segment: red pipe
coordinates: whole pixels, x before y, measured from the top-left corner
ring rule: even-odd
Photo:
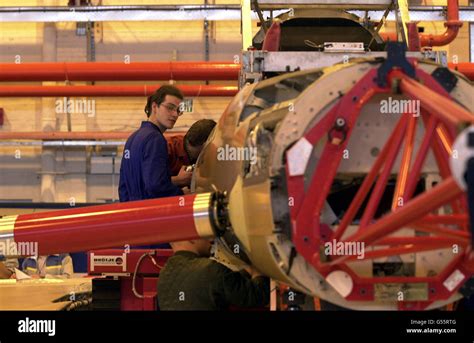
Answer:
[[[161,85],[121,86],[31,86],[15,85],[13,86],[0,86],[0,97],[79,97],[83,96],[92,97],[128,97],[149,96]],[[238,93],[238,86],[202,85],[179,85],[178,88],[182,91],[185,96],[194,97],[202,96],[203,97],[231,97]]]
[[[207,79],[218,80],[237,80],[241,65],[230,62],[140,62],[132,64],[115,63],[111,62],[104,63],[96,62],[86,62],[82,63],[40,63],[14,64],[0,63],[0,81],[13,81],[17,82],[30,81],[111,81],[134,80],[203,80]],[[474,80],[474,67],[472,63],[452,64],[448,66],[466,75],[469,79]],[[397,41],[396,34],[392,33],[384,33],[380,35],[387,37],[392,35],[391,40]],[[155,64],[165,69],[152,71],[148,70]],[[173,72],[166,69],[171,64],[175,65]],[[97,70],[104,64],[108,65],[107,69]],[[192,64],[196,67],[187,67],[184,63]],[[143,94],[142,89],[138,93]],[[179,73],[176,69],[181,68]]]
[[[457,36],[460,28],[463,24],[463,22],[459,20],[459,7],[458,0],[447,0],[447,22],[445,22],[446,30],[443,34],[439,35],[427,34],[420,34],[420,40],[421,46],[443,46],[448,44],[452,42]]]
[[[450,63],[448,64],[449,68],[453,69],[463,74],[469,79],[474,81],[474,63],[464,62],[466,63],[456,63],[458,64]]]
[[[25,256],[36,252],[41,255],[65,252],[73,252],[130,245],[151,244],[214,237],[209,220],[209,215],[211,200],[211,193],[204,193],[182,196],[104,205],[79,208],[67,210],[8,216],[0,219],[0,241],[7,246],[16,243],[16,249],[25,249],[25,251],[18,251],[18,255]]]
[[[462,27],[462,21],[456,22],[446,22],[445,25],[447,29],[444,33],[440,35],[426,34],[420,35],[420,42],[421,46],[425,47],[425,46],[429,47],[436,46],[444,46],[450,44],[457,37],[460,27]]]
[[[398,41],[398,37],[396,32],[391,31],[389,32],[380,32],[379,34],[384,41],[389,41],[396,42]]]
[[[428,34],[420,34],[420,45],[423,47],[442,46],[450,44],[457,36],[460,28],[463,24],[463,22],[459,20],[459,7],[458,0],[447,0],[447,21],[445,22],[446,30],[443,34],[438,35]],[[383,32],[385,33],[380,33],[380,35],[384,41],[397,41],[398,39],[396,32]]]
[[[126,140],[132,132],[125,132],[123,131],[119,132],[109,131],[111,132],[103,131],[95,131],[73,132],[56,132],[0,132],[0,140]],[[178,131],[165,132],[165,137],[175,135],[183,134],[186,132]]]
[[[13,81],[17,82],[28,81],[111,81],[136,80],[237,80],[241,65],[227,62],[169,62],[136,62],[132,63],[112,62],[79,62],[45,63],[24,63],[20,64],[4,63],[0,63],[0,81]]]

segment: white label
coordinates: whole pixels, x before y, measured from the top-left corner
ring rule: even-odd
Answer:
[[[289,150],[288,155],[289,172],[290,176],[304,175],[304,173],[313,149],[313,147],[309,141],[304,137],[303,137]]]
[[[99,255],[91,254],[90,259],[91,257],[91,271],[94,271],[95,268],[101,266],[107,266],[122,267],[122,271],[126,271],[126,254],[118,255]]]
[[[444,282],[443,285],[451,292],[465,279],[465,275],[460,271],[459,270],[455,270]]]
[[[352,42],[327,42],[325,43],[324,44],[324,51],[327,52],[364,52],[364,43]]]

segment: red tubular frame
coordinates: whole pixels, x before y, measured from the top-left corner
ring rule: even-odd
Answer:
[[[457,185],[453,178],[445,180],[429,191],[424,193],[410,201],[401,208],[394,212],[390,213],[371,224],[366,230],[353,234],[342,242],[364,242],[365,246],[373,245],[383,238],[395,232],[404,226],[408,224],[438,208],[442,205],[463,194],[463,192]],[[347,256],[335,258],[333,264],[340,263],[346,260]]]
[[[465,239],[469,239],[470,235],[467,231],[463,230],[455,229],[439,225],[427,224],[423,222],[416,222],[410,225],[410,226],[414,228],[418,231],[437,234],[448,237],[452,237]],[[423,217],[423,221],[427,217]]]
[[[395,190],[392,203],[392,210],[396,210],[399,206],[399,201],[400,197],[403,200],[402,205],[404,202],[404,195],[406,191],[407,180],[413,152],[414,148],[414,144],[416,132],[417,117],[412,116],[408,119],[407,132],[405,142],[405,147],[403,153],[401,162]]]
[[[304,136],[313,146],[326,137],[337,118],[343,118],[347,124],[345,141],[326,141],[310,184],[305,192],[303,176],[287,176],[288,195],[297,200],[290,212],[293,228],[293,242],[298,252],[324,276],[335,270],[344,270],[354,279],[354,289],[347,299],[354,300],[374,300],[373,284],[387,282],[402,283],[411,282],[418,283],[423,282],[438,290],[436,294],[429,294],[429,300],[417,304],[421,309],[436,300],[449,298],[461,285],[450,291],[444,288],[443,282],[457,268],[468,278],[474,270],[474,262],[470,255],[470,234],[466,209],[465,195],[451,176],[448,160],[456,125],[463,123],[474,124],[474,116],[452,100],[449,95],[431,76],[420,69],[416,70],[418,82],[410,78],[397,69],[388,74],[388,88],[379,88],[376,83],[376,70],[372,69]],[[331,237],[322,239],[321,229],[320,214],[352,132],[362,107],[374,94],[383,93],[390,94],[394,83],[399,84],[401,91],[410,98],[420,101],[425,132],[417,154],[413,156],[417,117],[402,117],[380,153],[338,226]],[[365,278],[357,276],[346,263],[350,261],[356,261],[356,256],[331,256],[328,261],[322,262],[320,255],[321,247],[326,241],[340,240],[344,243],[364,243],[366,247],[377,246],[381,249],[365,252],[365,259],[370,259],[447,248],[455,244],[460,247],[460,255],[435,277],[415,277]],[[373,222],[374,214],[403,141],[405,145],[394,197],[403,197],[403,207],[394,206],[391,212]],[[438,185],[412,199],[424,163],[430,148],[434,151],[443,180]],[[376,183],[360,223],[358,231],[348,237],[345,233],[375,182]],[[390,235],[405,227],[431,233],[427,236],[395,237]],[[446,204],[451,204],[454,214],[449,216],[431,213]],[[363,296],[358,293],[361,287],[369,287]]]
[[[415,100],[420,100],[422,108],[423,108],[431,114],[439,118],[448,120],[450,124],[456,125],[460,122],[463,122],[472,124],[474,121],[472,114],[461,106],[451,101],[443,95],[430,89],[427,87],[422,85],[414,80],[402,76],[400,84],[400,90],[405,94]],[[393,72],[391,77],[397,77],[400,72]]]
[[[367,226],[373,219],[385,189],[386,184],[390,175],[401,145],[403,140],[403,135],[399,134],[393,141],[385,158],[385,163],[382,172],[379,176],[377,180],[376,184],[371,197],[362,217],[360,223],[360,229],[364,230]],[[405,126],[407,121],[405,117],[403,117],[399,120],[405,122]]]
[[[417,185],[422,167],[426,159],[433,135],[435,131],[438,121],[435,117],[430,117],[426,127],[425,133],[416,158],[411,169],[410,175],[408,177],[405,192],[403,196],[403,202],[404,202],[411,198],[415,191],[416,185]]]
[[[353,220],[364,200],[376,178],[384,162],[386,156],[396,137],[400,136],[404,129],[407,122],[400,120],[397,126],[383,148],[376,160],[369,174],[365,177],[363,182],[350,205],[348,209],[345,213],[340,223],[334,233],[333,238],[339,241],[347,227]]]
[[[469,218],[467,214],[452,214],[450,215],[428,215],[424,217],[423,218],[423,223],[430,224],[435,224],[440,223],[454,225],[459,225],[465,223]]]
[[[300,176],[289,178],[288,182],[289,196],[300,200],[299,194],[305,194],[301,204],[295,201],[294,209],[291,215],[294,223],[293,228],[293,242],[300,253],[309,261],[314,264],[319,265],[319,248],[317,252],[313,247],[319,246],[320,241],[319,222],[319,216],[325,200],[330,190],[331,183],[326,180],[334,180],[343,152],[347,145],[347,140],[343,140],[342,144],[336,145],[331,142],[327,142],[320,158],[319,166],[323,164],[324,168],[317,168],[307,192],[304,192],[304,176]],[[364,86],[376,77],[376,71],[372,70],[360,81],[354,87],[305,137],[313,145],[330,131],[339,113],[341,113],[340,117],[344,119],[350,131],[345,134],[349,137],[360,109],[371,97],[366,94],[374,95],[378,90],[370,87],[368,92]],[[357,99],[355,105],[353,99]],[[347,111],[341,111],[343,107]],[[315,228],[316,232],[311,229]]]

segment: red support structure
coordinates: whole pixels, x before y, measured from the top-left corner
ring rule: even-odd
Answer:
[[[287,168],[288,195],[298,199],[298,206],[290,212],[293,225],[293,241],[298,252],[324,276],[336,270],[346,271],[354,281],[354,288],[346,300],[374,300],[373,285],[377,283],[416,283],[425,282],[438,291],[427,300],[416,305],[420,308],[424,308],[436,300],[449,298],[461,285],[447,291],[442,285],[446,278],[457,269],[467,277],[474,272],[474,260],[470,254],[470,234],[466,209],[465,195],[451,176],[448,162],[451,152],[455,130],[458,125],[474,124],[474,115],[452,100],[449,95],[431,76],[420,69],[416,69],[417,82],[396,68],[388,74],[388,88],[378,87],[373,69],[350,90],[339,101],[305,136],[306,140],[314,146],[327,138],[309,187],[304,187],[304,175],[290,175]],[[388,139],[332,236],[325,239],[321,235],[322,226],[331,224],[319,222],[322,207],[328,195],[342,157],[342,153],[346,147],[363,105],[378,93],[392,94],[392,85],[398,85],[401,92],[413,100],[420,101],[421,115],[425,125],[425,133],[418,150],[414,156],[414,147],[417,118],[414,114],[404,114]],[[321,257],[321,251],[325,243],[333,240],[346,244],[363,243],[366,250],[364,259],[373,259],[447,248],[455,244],[459,246],[459,256],[437,275],[432,277],[414,277],[370,278],[357,276],[346,262],[358,260],[356,255],[331,256]],[[430,147],[433,150],[443,181],[418,196],[412,198]],[[375,220],[374,216],[404,140],[405,144],[400,164],[394,196],[392,211]],[[356,232],[346,236],[347,229],[368,196],[369,200]],[[429,234],[408,236],[392,236],[404,227]],[[334,138],[334,123],[341,118],[345,121],[344,134]],[[442,215],[434,214],[439,208],[448,204],[452,207],[453,215]],[[359,292],[363,287],[365,292],[363,297]],[[396,201],[400,198],[404,199],[401,205]],[[375,188],[370,191],[376,181]]]
[[[424,136],[411,170],[407,180],[406,188],[405,192],[403,196],[403,203],[404,203],[413,196],[419,179],[421,170],[428,154],[428,151],[431,144],[432,139],[438,120],[434,117],[430,117],[428,122],[426,126],[425,134]]]
[[[450,215],[429,215],[422,218],[423,223],[430,224],[437,224],[437,223],[453,225],[461,225],[465,223],[468,219],[468,215],[466,214],[452,214]]]
[[[388,248],[376,250],[369,251],[365,252],[364,259],[372,259],[390,256],[396,256],[413,253],[440,249],[452,247],[453,244],[459,243],[459,241],[453,240],[448,240],[444,238],[438,242],[420,242],[416,240],[415,236],[411,242],[411,243]],[[357,260],[357,255],[350,255],[343,258],[338,258],[328,264],[332,266],[340,264],[343,260],[346,264],[348,262]],[[465,243],[466,246],[468,243]]]
[[[358,211],[369,192],[385,160],[385,158],[390,148],[394,144],[394,140],[399,137],[405,128],[406,122],[401,120],[400,120],[397,125],[392,134],[385,144],[382,150],[378,156],[370,172],[366,176],[356,195],[352,201],[347,211],[346,211],[333,236],[333,239],[340,240],[347,227],[354,219]]]
[[[470,112],[469,112],[461,106],[451,101],[446,97],[415,81],[406,77],[401,77],[400,90],[414,100],[420,100],[422,108],[426,109],[431,114],[441,119],[447,120],[452,124],[456,124],[459,122],[464,122],[472,124],[474,123],[474,118]],[[392,78],[397,76],[395,75],[400,75],[399,72],[393,72]]]
[[[365,246],[369,246],[374,244],[382,238],[395,232],[399,229],[438,208],[448,202],[460,196],[463,192],[451,177],[442,182],[432,189],[415,198],[396,211],[388,214],[377,221],[362,232],[358,232],[348,237],[345,241],[353,241],[364,242]],[[336,258],[334,262],[340,263],[346,260],[346,257]]]
[[[451,228],[444,227],[439,225],[427,224],[423,222],[414,222],[416,223],[410,225],[418,231],[437,234],[448,237],[454,237],[467,238],[467,240],[470,236],[469,232]]]
[[[378,245],[401,245],[426,244],[436,244],[441,243],[446,244],[450,246],[455,243],[458,244],[468,245],[470,241],[466,238],[458,237],[453,237],[449,240],[447,240],[443,237],[423,236],[413,237],[390,237],[384,238],[378,241]]]
[[[374,190],[373,190],[369,201],[362,217],[359,226],[363,231],[373,219],[385,189],[387,182],[392,170],[394,164],[399,152],[399,150],[403,140],[403,130],[394,140],[391,145],[385,157],[384,165],[381,173],[378,177]],[[406,127],[407,117],[403,117],[399,120],[405,122],[404,128]]]
[[[405,195],[408,176],[411,163],[414,146],[416,131],[417,119],[418,118],[412,115],[408,120],[407,130],[405,138],[405,145],[403,153],[399,171],[392,203],[392,210],[396,209],[404,204],[404,199]]]
[[[343,120],[345,124],[346,132],[344,133],[345,139],[334,137],[335,139],[328,138],[318,163],[321,167],[316,170],[308,190],[304,192],[304,175],[292,177],[288,180],[290,197],[297,198],[303,191],[304,197],[299,210],[293,218],[294,222],[293,231],[294,243],[298,251],[309,261],[317,265],[319,260],[319,250],[313,248],[320,245],[319,218],[322,207],[331,187],[330,180],[334,179],[344,151],[351,133],[361,109],[372,96],[378,93],[379,89],[368,86],[373,84],[376,74],[376,70],[370,70],[341,100],[305,137],[307,141],[314,145],[322,138],[326,136],[329,132],[333,132],[337,122]]]

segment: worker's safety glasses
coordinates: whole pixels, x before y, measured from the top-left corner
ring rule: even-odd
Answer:
[[[162,105],[170,112],[176,112],[178,116],[181,116],[183,113],[182,109],[181,111],[181,106],[177,106],[173,104],[172,104],[163,103],[159,105],[161,106]]]

